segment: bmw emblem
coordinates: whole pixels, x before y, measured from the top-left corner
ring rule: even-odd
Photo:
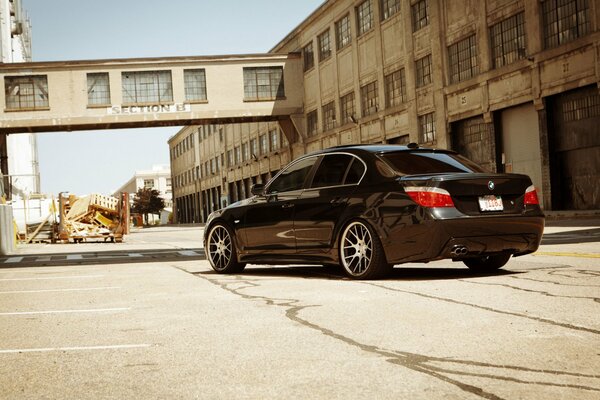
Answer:
[[[493,181],[489,181],[488,184],[488,188],[490,191],[494,190],[495,186],[494,182]]]

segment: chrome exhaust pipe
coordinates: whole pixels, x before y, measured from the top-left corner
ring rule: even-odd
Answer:
[[[468,252],[468,250],[466,246],[462,245],[455,245],[454,247],[453,245],[451,252],[450,252],[452,256],[457,257],[463,256],[467,254]]]

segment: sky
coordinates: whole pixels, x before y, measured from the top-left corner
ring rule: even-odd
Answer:
[[[32,61],[77,60],[119,58],[266,53],[322,4],[322,0],[103,0],[23,0],[23,8],[29,15],[32,25]],[[38,135],[38,149],[42,193],[70,192],[81,195],[93,193],[109,194],[127,182],[137,170],[147,170],[158,164],[169,164],[168,139],[178,131],[178,127],[117,130],[43,133]]]

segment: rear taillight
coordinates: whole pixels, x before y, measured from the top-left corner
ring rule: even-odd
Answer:
[[[524,200],[524,205],[538,205],[540,204],[536,189],[533,185],[527,188],[525,193]]]
[[[434,187],[406,187],[405,191],[412,199],[414,201],[421,206],[429,208],[446,207],[454,207],[454,204],[448,191]]]

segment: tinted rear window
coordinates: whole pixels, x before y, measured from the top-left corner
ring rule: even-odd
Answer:
[[[381,156],[401,175],[435,174],[438,173],[454,173],[458,172],[473,173],[486,172],[483,168],[471,161],[460,155],[451,153],[443,153],[425,152],[419,151],[415,152],[401,151],[403,152],[386,153]]]

